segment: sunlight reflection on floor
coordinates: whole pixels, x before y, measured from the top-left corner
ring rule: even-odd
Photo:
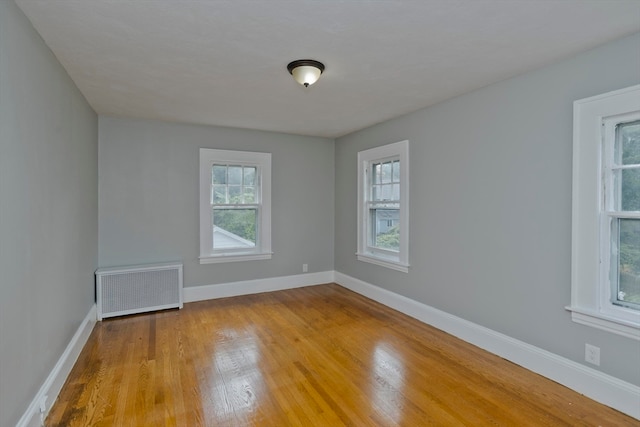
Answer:
[[[381,415],[388,417],[395,424],[400,425],[402,421],[403,408],[404,404],[403,390],[405,382],[405,370],[404,363],[399,353],[397,352],[386,343],[378,343],[375,348],[373,354],[372,387],[371,393],[373,409],[380,408],[378,411]]]

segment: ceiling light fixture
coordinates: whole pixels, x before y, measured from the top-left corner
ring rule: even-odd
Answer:
[[[317,81],[324,70],[324,64],[314,60],[306,59],[302,60],[297,60],[292,62],[287,65],[287,69],[296,81],[300,84],[307,87]]]

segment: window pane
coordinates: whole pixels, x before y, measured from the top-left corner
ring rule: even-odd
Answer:
[[[244,189],[244,203],[255,203],[256,201],[256,191],[255,187],[249,186],[245,186]]]
[[[242,170],[242,166],[229,166],[228,169],[228,184],[233,185],[242,185],[242,178],[243,174]]]
[[[399,182],[400,180],[400,164],[399,160],[397,160],[393,162],[393,182]]]
[[[622,187],[621,191],[622,203],[622,210],[631,211],[640,211],[640,168],[635,169],[627,169],[622,171]]]
[[[618,286],[614,286],[612,298],[613,302],[618,304],[640,309],[640,220],[636,219],[617,219],[618,233],[617,239],[619,244],[613,246],[618,246],[617,267],[617,277],[614,278],[614,282]]]
[[[384,183],[390,183],[392,178],[392,166],[391,162],[386,162],[382,164],[381,173],[381,182]]]
[[[392,185],[383,185],[382,188],[382,200],[391,200],[392,198]]]
[[[214,229],[213,232],[213,249],[244,248],[253,248],[256,244],[256,235],[257,213],[257,209],[214,209],[213,218]]]
[[[399,209],[377,209],[370,209],[371,233],[371,244],[372,246],[393,251],[399,251]]]
[[[227,203],[226,195],[226,191],[227,187],[224,185],[214,185],[212,190],[213,194],[212,199],[212,203],[217,204],[223,204]]]
[[[213,168],[213,184],[226,184],[226,177],[227,167],[223,165],[214,165]]]
[[[382,200],[381,197],[381,192],[380,187],[379,185],[376,185],[372,186],[372,200],[374,201],[378,201]]]
[[[392,199],[395,200],[400,200],[400,185],[398,184],[393,184],[393,190]]]
[[[614,194],[615,210],[631,211],[640,211],[640,168],[635,168],[629,169],[618,170],[614,172],[614,178],[615,192]]]
[[[617,164],[629,165],[636,164],[640,164],[640,121],[636,121],[634,122],[624,123],[617,126],[616,131],[615,158]]]
[[[376,162],[373,166],[373,183],[376,184],[380,184],[381,182],[381,164]]]
[[[256,171],[257,167],[244,167],[243,172],[244,170],[244,185],[249,186],[254,186],[255,184]]]
[[[239,185],[230,185],[228,186],[229,196],[229,203],[234,204],[241,204],[242,202],[242,187]]]

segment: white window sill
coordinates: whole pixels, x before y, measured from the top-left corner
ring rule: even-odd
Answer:
[[[571,312],[572,320],[577,323],[593,327],[640,341],[640,313],[639,316],[639,322],[633,322],[617,318],[582,308],[568,306],[564,307]]]
[[[208,255],[199,257],[199,263],[202,264],[225,263],[230,262],[235,262],[255,260],[264,260],[272,258],[272,251],[267,253],[235,254],[228,253],[230,254]]]
[[[371,254],[361,253],[356,253],[357,257],[359,261],[367,262],[373,264],[391,269],[402,272],[407,273],[409,268],[409,264],[403,263],[396,260],[385,258],[375,256]]]

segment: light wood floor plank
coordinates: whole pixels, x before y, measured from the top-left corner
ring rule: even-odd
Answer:
[[[186,304],[183,309],[111,319],[97,324],[45,422],[47,426],[426,426],[639,426],[640,422],[498,357],[334,284],[304,288]]]

